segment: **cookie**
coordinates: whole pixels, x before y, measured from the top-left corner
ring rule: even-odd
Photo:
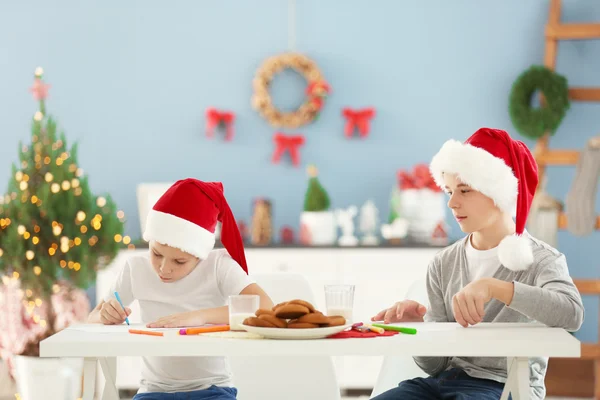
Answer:
[[[258,317],[262,316],[260,315],[265,315],[265,314],[273,316],[275,315],[274,311],[266,309],[258,309],[255,314]]]
[[[267,314],[261,314],[258,318],[262,320],[266,321],[274,325],[275,327],[280,328],[287,328],[287,321],[283,319],[278,318],[273,315]]]
[[[274,311],[278,308],[284,305],[288,304],[287,300],[286,302],[283,302],[278,304],[274,306],[273,305],[272,311]]]
[[[317,312],[307,314],[297,319],[296,322],[303,323],[308,323],[320,325],[328,325],[330,321],[328,317],[317,311]]]
[[[331,327],[344,325],[346,323],[346,319],[344,317],[340,316],[330,316],[332,317],[327,317],[328,319],[327,327]]]
[[[275,315],[277,318],[288,319],[293,319],[298,318],[305,315],[309,313],[309,309],[307,307],[297,304],[285,304],[275,309]]]
[[[288,326],[289,329],[306,329],[319,328],[319,325],[315,324],[298,322],[293,322],[295,323],[289,323]]]
[[[243,323],[245,325],[257,327],[273,328],[277,327],[275,325],[270,322],[263,319],[261,319],[257,317],[249,317],[244,320]]]
[[[298,304],[306,307],[309,309],[310,313],[315,313],[316,311],[313,305],[310,303],[306,301],[298,299],[294,299],[296,300],[289,301],[288,304]]]

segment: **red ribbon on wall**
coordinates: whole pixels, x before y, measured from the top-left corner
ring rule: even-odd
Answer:
[[[367,108],[356,110],[348,108],[344,108],[342,113],[347,121],[345,127],[345,136],[349,138],[352,136],[354,129],[358,129],[361,137],[367,137],[370,131],[370,121],[375,115],[375,108]]]
[[[275,163],[279,162],[283,154],[287,151],[289,154],[291,159],[294,166],[298,166],[300,162],[300,158],[299,149],[304,143],[305,139],[303,135],[293,135],[287,136],[280,132],[274,133],[273,139],[276,147],[273,155],[272,162]]]
[[[233,139],[234,132],[233,127],[233,123],[235,119],[235,115],[233,112],[216,110],[216,108],[208,108],[206,111],[206,135],[209,137],[213,137],[215,128],[220,124],[224,125],[226,129],[225,140],[229,141]]]

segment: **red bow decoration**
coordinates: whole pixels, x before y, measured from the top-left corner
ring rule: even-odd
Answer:
[[[403,190],[410,189],[429,189],[435,192],[441,192],[441,190],[434,180],[426,164],[418,164],[413,167],[413,171],[409,172],[405,170],[400,170],[397,174],[399,187]]]
[[[308,85],[306,89],[306,93],[309,98],[308,102],[313,109],[318,112],[322,109],[324,103],[323,99],[329,95],[331,91],[331,89],[328,83],[324,81],[313,81]]]
[[[313,81],[307,86],[306,90],[306,94],[311,97],[324,97],[330,94],[331,90],[329,84],[325,81]]]
[[[305,140],[303,135],[297,135],[285,136],[283,133],[277,132],[273,137],[276,146],[275,151],[273,155],[272,162],[277,163],[280,161],[281,157],[286,150],[288,151],[294,166],[298,165],[300,161],[299,152],[299,148],[304,144]]]
[[[365,137],[368,136],[370,129],[369,123],[371,119],[375,116],[375,108],[367,108],[356,110],[348,108],[344,108],[342,114],[347,120],[345,127],[345,136],[349,138],[352,134],[355,128],[359,131],[361,137]]]
[[[235,119],[235,116],[233,112],[220,111],[214,108],[208,108],[206,111],[206,135],[209,137],[213,137],[214,133],[214,129],[220,124],[225,125],[226,131],[225,140],[228,141],[232,140],[234,134],[233,127],[233,123]]]

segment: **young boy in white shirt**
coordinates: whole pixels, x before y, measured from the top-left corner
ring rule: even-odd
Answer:
[[[514,140],[504,130],[481,128],[464,143],[453,140],[447,141],[431,161],[430,170],[437,184],[446,191],[449,197],[448,205],[466,237],[437,254],[429,265],[426,280],[429,308],[412,300],[402,301],[374,316],[372,320],[382,320],[386,323],[413,321],[444,322],[457,322],[464,327],[483,322],[537,322],[575,332],[581,327],[584,317],[584,310],[581,297],[570,276],[565,256],[547,244],[532,237],[525,231],[527,218],[538,183],[537,163],[524,143]],[[507,376],[506,359],[487,357],[413,357],[420,368],[431,376],[403,381],[397,387],[377,396],[376,400],[485,399],[499,399]],[[530,358],[530,387],[532,399],[543,399],[545,395],[544,380],[548,358]],[[516,210],[516,222],[512,217]]]
[[[149,327],[181,327],[228,323],[227,299],[230,295],[247,294],[260,296],[260,307],[269,309],[274,305],[268,295],[249,277],[242,240],[234,217],[223,194],[222,183],[185,179],[177,182],[165,192],[149,213],[143,238],[150,244],[149,255],[130,257],[108,293],[89,316],[89,321],[106,324],[122,324],[131,312],[128,306],[136,299],[139,303],[141,320]],[[228,400],[237,398],[237,389],[232,386],[232,377],[225,357],[143,357],[141,385],[133,400]],[[214,250],[216,221],[222,221],[221,240],[226,249]],[[114,296],[114,292],[118,293],[124,305],[125,311]]]

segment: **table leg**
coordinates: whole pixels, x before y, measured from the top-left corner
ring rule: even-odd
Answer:
[[[512,397],[512,400],[525,400],[530,398],[530,375],[528,358],[517,357],[513,358],[509,357],[507,360],[507,380],[500,400],[508,400],[509,393]]]
[[[119,395],[118,390],[116,386],[116,357],[107,357],[101,358],[99,360],[105,379],[105,383],[102,398],[102,400],[119,400]]]
[[[84,358],[84,368],[83,372],[84,376],[83,389],[83,393],[82,400],[93,400],[94,398],[95,382],[96,378],[97,358]]]

